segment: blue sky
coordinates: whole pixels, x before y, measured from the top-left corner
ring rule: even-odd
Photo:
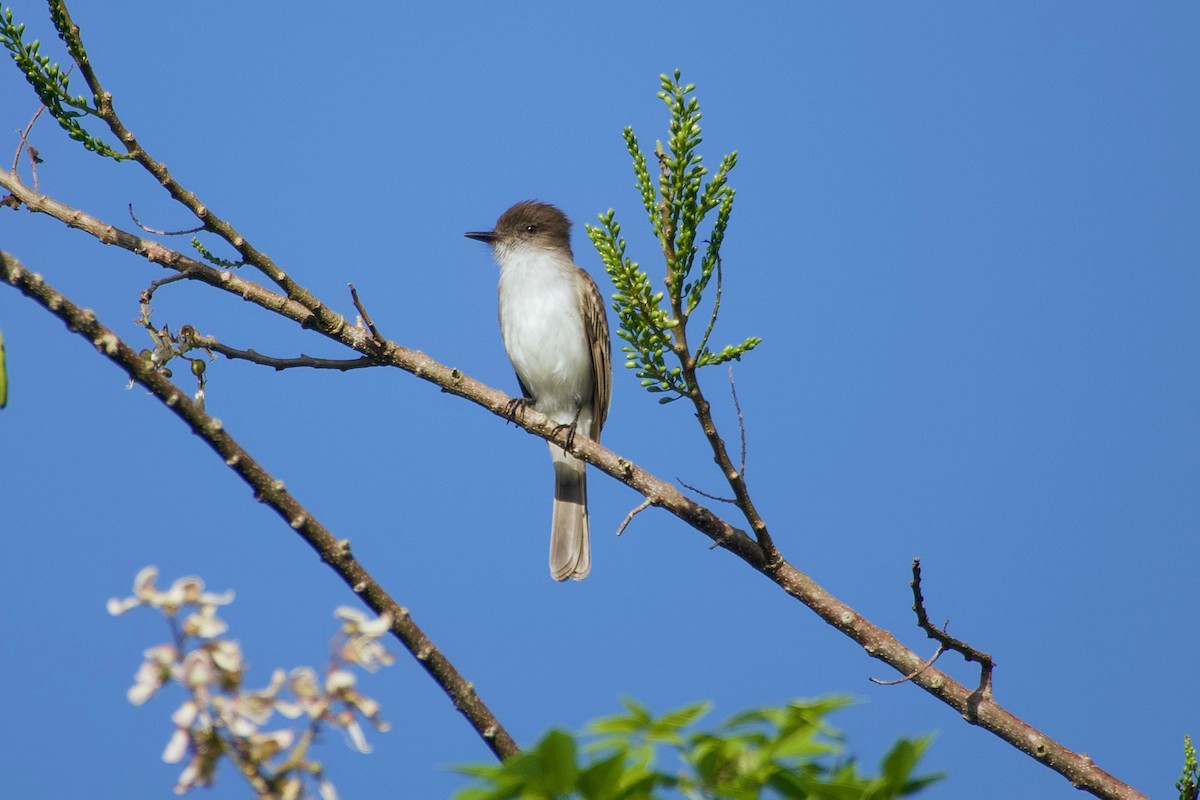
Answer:
[[[666,133],[657,75],[678,67],[699,88],[709,165],[738,149],[720,340],[765,339],[735,371],[750,446],[746,479],[782,550],[796,566],[920,652],[929,650],[909,611],[909,560],[922,556],[931,616],[995,658],[998,701],[1149,795],[1170,796],[1185,732],[1200,737],[1195,590],[1200,553],[1200,156],[1200,10],[1192,3],[814,4],[564,7],[547,3],[406,5],[78,3],[72,7],[95,64],[126,122],[179,179],[325,301],[352,315],[345,283],[354,282],[385,335],[514,394],[495,319],[495,269],[485,248],[460,234],[486,227],[516,199],[553,201],[576,220],[576,259],[603,278],[581,225],[614,207],[638,261],[658,269],[619,132],[631,124],[647,147]],[[397,370],[305,374],[217,361],[210,366],[209,410],[355,552],[474,684],[519,742],[613,712],[624,693],[660,711],[708,697],[719,719],[751,706],[846,691],[861,702],[835,719],[869,766],[899,734],[938,734],[925,764],[951,773],[927,798],[1076,797],[1068,783],[910,686],[877,687],[866,678],[894,676],[752,571],[664,513],[643,513],[619,540],[611,535],[639,497],[595,472],[590,484],[595,569],[583,584],[555,585],[545,571],[552,473],[543,443]],[[170,697],[133,709],[123,697],[144,650],[166,636],[151,615],[110,618],[103,607],[145,563],[239,592],[228,616],[261,685],[274,667],[324,663],[334,607],[350,600],[344,587],[193,435],[59,323],[12,291],[0,291],[12,391],[0,419],[0,501],[4,539],[0,677],[10,690],[0,739],[6,795],[46,799],[89,791],[129,798],[164,797],[178,769],[157,760],[170,733]],[[489,754],[424,673],[405,659],[365,685],[394,726],[369,758],[350,753],[331,732],[321,755],[345,798],[445,796],[462,783],[447,767]],[[138,346],[137,293],[163,272],[52,221],[0,212],[0,244]],[[127,228],[127,203],[153,228],[192,224],[139,169],[90,157],[44,120],[35,130],[42,191]],[[660,407],[620,371],[603,442],[656,474],[720,493],[719,477],[685,407]],[[158,294],[155,319],[276,355],[343,355],[328,343],[198,286],[172,285]],[[0,69],[0,114],[10,148],[37,106],[15,68]],[[55,58],[63,58],[40,3],[12,6]],[[737,438],[722,369],[704,377],[727,437]],[[210,798],[245,796],[227,770]],[[976,674],[950,655],[940,665],[968,684]]]

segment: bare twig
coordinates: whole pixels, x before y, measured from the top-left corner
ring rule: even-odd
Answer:
[[[371,367],[385,366],[375,359],[367,356],[356,359],[326,359],[313,357],[302,354],[298,357],[290,358],[280,358],[263,355],[252,349],[240,350],[221,343],[211,336],[197,336],[191,338],[190,342],[195,347],[218,353],[230,359],[243,360],[270,367],[278,371],[295,368],[332,369],[342,371]]]
[[[183,271],[165,278],[155,280],[145,289],[140,293],[140,303],[147,306],[151,301],[154,294],[160,287],[191,277],[187,271]]]
[[[272,508],[285,522],[299,534],[358,596],[376,613],[392,615],[392,632],[434,679],[498,757],[504,759],[519,752],[518,747],[473,688],[411,618],[407,609],[399,605],[351,554],[349,540],[339,540],[302,505],[229,434],[219,420],[206,414],[147,360],[140,357],[111,330],[100,323],[93,311],[81,309],[6,253],[0,252],[0,277],[67,324],[69,329],[92,342],[103,356],[119,366],[200,436],[252,490],[256,499]]]
[[[911,673],[900,678],[888,680],[880,679],[873,677],[867,679],[875,684],[888,686],[893,685],[898,685],[909,681],[934,664],[946,649],[944,645],[939,644],[933,655],[919,667]]]
[[[676,480],[682,486],[708,499],[719,502],[736,505],[738,501],[734,498],[728,498],[710,494],[702,490],[683,481],[677,477]]]
[[[616,531],[616,536],[620,536],[636,515],[641,512],[650,507],[651,501],[647,499],[630,511]]]
[[[744,477],[746,470],[746,459],[747,453],[745,423],[735,385],[733,370],[733,364],[730,363],[728,372],[730,389],[733,403],[737,416],[740,438],[740,474]]]
[[[703,353],[706,347],[717,320],[722,296],[723,286],[722,260],[719,251],[716,254],[716,275],[717,279],[713,306],[708,324],[695,351],[698,353]],[[710,240],[702,240],[706,243],[711,243]]]
[[[914,600],[913,610],[916,614],[919,627],[926,632],[927,637],[936,640],[942,649],[948,649],[960,653],[966,661],[979,663],[981,667],[980,684],[972,694],[973,702],[968,705],[967,712],[973,714],[981,700],[992,698],[992,677],[994,662],[991,656],[946,633],[947,623],[939,630],[929,621],[921,586],[921,573],[920,558],[915,558],[911,564],[913,579],[911,584]]]
[[[148,233],[164,236],[173,236],[190,234],[199,232],[204,230],[206,226],[202,225],[193,228],[176,231],[166,231],[150,228],[142,224],[134,212],[133,204],[129,202],[128,207],[129,214],[133,222],[140,228]]]
[[[348,283],[349,288],[354,306],[376,342],[382,343],[386,341],[380,334],[371,317],[360,300],[358,293],[353,283]]]
[[[19,140],[10,171],[16,174],[21,153],[28,145],[28,138],[37,120],[46,108],[45,104],[41,104],[21,134]],[[36,191],[38,184],[36,166],[41,160],[37,155],[36,150],[30,146],[29,148],[33,185]],[[74,68],[74,64],[66,70],[65,77],[69,77]]]

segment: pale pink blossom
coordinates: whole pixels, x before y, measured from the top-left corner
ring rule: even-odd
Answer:
[[[322,800],[339,800],[339,797],[333,784],[322,774],[318,779],[318,790]]]
[[[158,568],[152,565],[143,568],[136,576],[133,584],[134,596],[121,600],[114,598],[107,600],[107,609],[109,613],[115,616],[122,614],[135,607],[149,602],[150,598],[155,594],[154,583],[158,574]]]
[[[377,617],[371,617],[359,610],[348,606],[342,606],[335,610],[335,617],[343,620],[342,632],[346,638],[340,649],[341,659],[346,662],[356,664],[374,673],[380,666],[388,666],[394,663],[395,657],[379,643],[378,639],[389,632],[392,622],[391,614],[385,613]]]
[[[184,686],[192,690],[200,689],[208,686],[216,682],[217,672],[210,653],[204,650],[194,650],[186,655],[180,673],[180,679]]]
[[[199,610],[189,615],[184,621],[182,629],[185,635],[192,636],[203,639],[212,639],[226,632],[228,628],[227,624],[216,615],[217,605],[201,605]]]
[[[243,667],[242,653],[239,645],[236,641],[224,640],[218,640],[211,643],[207,648],[216,667],[227,673],[240,673]]]
[[[178,658],[177,650],[172,645],[162,644],[144,651],[145,660],[136,672],[134,685],[127,691],[127,699],[134,705],[141,705],[151,698],[171,677]]]

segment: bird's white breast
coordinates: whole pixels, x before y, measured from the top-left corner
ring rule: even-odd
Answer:
[[[589,409],[593,383],[590,346],[588,342],[580,309],[580,278],[573,263],[545,250],[533,248],[520,248],[497,254],[501,272],[499,291],[500,321],[506,350],[521,381],[532,395],[539,410],[563,423],[570,423],[583,405]]]

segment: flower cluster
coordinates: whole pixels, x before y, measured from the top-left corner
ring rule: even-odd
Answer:
[[[365,719],[381,732],[389,727],[379,716],[379,704],[356,689],[356,675],[346,667],[355,665],[372,672],[395,661],[379,640],[391,628],[390,616],[371,617],[356,609],[341,606],[334,614],[343,623],[334,641],[333,657],[323,676],[310,667],[274,671],[268,686],[254,691],[243,686],[246,669],[238,642],[220,638],[229,628],[216,611],[233,600],[233,593],[206,593],[203,581],[196,577],[179,578],[166,591],[156,588],[157,569],[150,565],[139,572],[134,582],[133,597],[108,600],[107,611],[116,616],[143,605],[161,611],[170,623],[174,641],[149,648],[126,696],[135,705],[144,704],[168,683],[181,687],[186,697],[171,717],[175,730],[161,757],[168,763],[188,761],[174,789],[180,795],[195,787],[211,785],[221,757],[229,758],[250,782],[258,797],[300,798],[307,778],[315,781],[322,800],[336,800],[337,793],[317,762],[308,759],[308,750],[321,726],[330,725],[342,729],[351,747],[365,753],[370,751],[359,719]],[[267,730],[275,714],[305,723],[300,730],[285,727]]]

